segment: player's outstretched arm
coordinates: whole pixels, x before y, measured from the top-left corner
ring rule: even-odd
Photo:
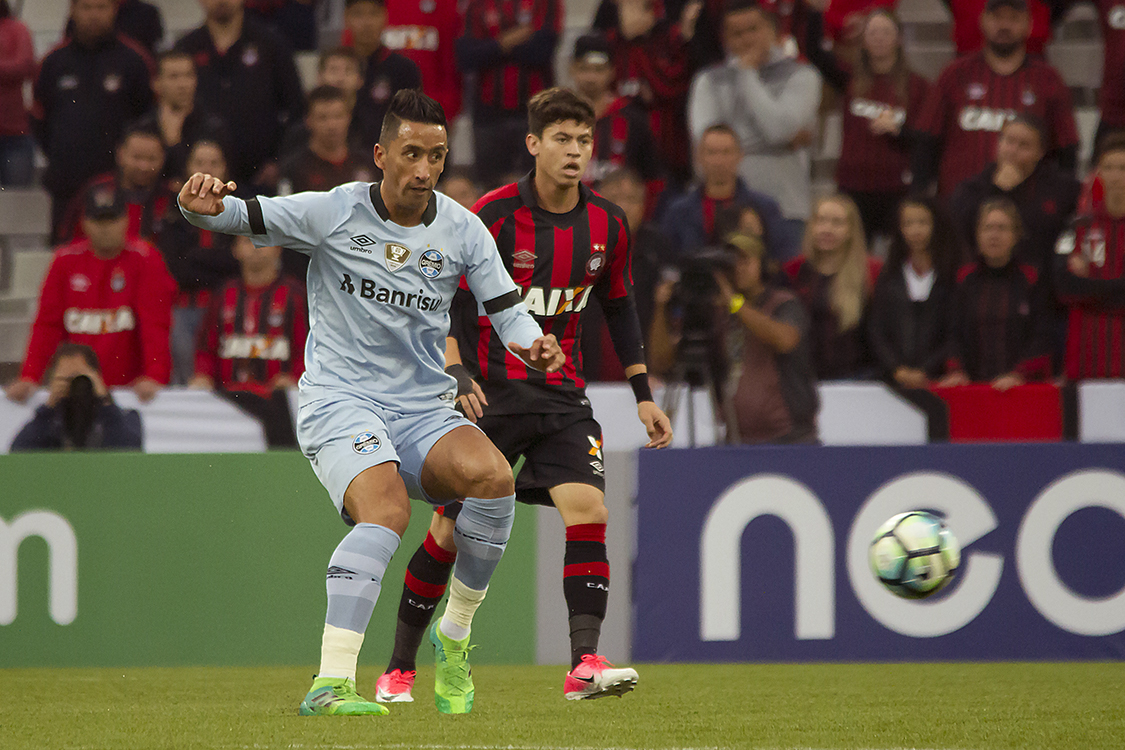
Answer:
[[[546,334],[535,339],[529,348],[522,347],[517,342],[509,342],[508,347],[510,351],[520,358],[531,367],[540,371],[549,373],[557,372],[565,363],[566,357],[554,334]]]
[[[235,182],[224,182],[211,175],[196,172],[186,181],[179,194],[179,202],[181,207],[193,213],[210,216],[218,216],[224,209],[222,198],[233,193],[236,188]]]

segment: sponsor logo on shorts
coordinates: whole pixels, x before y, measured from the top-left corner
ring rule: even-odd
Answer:
[[[592,435],[587,436],[591,446],[588,453],[595,458],[589,462],[596,476],[604,477],[604,468],[602,450],[602,441]]]
[[[380,446],[380,442],[377,436],[369,431],[367,431],[355,436],[353,443],[353,450],[360,455],[368,455],[378,450]]]
[[[419,267],[422,275],[429,279],[436,279],[440,274],[444,265],[444,259],[442,254],[436,250],[431,249],[423,252],[419,259]]]

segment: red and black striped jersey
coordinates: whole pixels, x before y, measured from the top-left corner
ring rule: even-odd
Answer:
[[[609,105],[596,122],[593,133],[594,138],[593,155],[583,176],[583,182],[592,186],[617,169],[628,168],[634,171],[647,183],[657,180],[661,177],[661,158],[644,109],[634,99],[619,97]]]
[[[1078,287],[1068,289],[1060,288],[1061,301],[1070,306],[1065,357],[1066,376],[1072,380],[1091,378],[1125,378],[1125,308],[1121,304],[1125,294],[1125,217],[1114,218],[1103,212],[1078,223],[1059,239],[1061,259],[1069,258],[1071,252],[1080,254],[1087,263],[1088,275],[1083,279],[1069,279],[1059,287]]]
[[[577,206],[566,214],[551,214],[538,206],[532,173],[518,181],[486,194],[473,208],[495,239],[504,264],[521,291],[525,304],[546,333],[555,334],[568,360],[558,373],[545,374],[530,368],[508,351],[480,307],[463,285],[454,302],[452,334],[458,340],[462,361],[471,374],[478,379],[489,401],[489,413],[553,413],[588,405],[579,345],[583,312],[593,296],[603,305],[632,295],[629,231],[623,210],[583,185]]]
[[[231,279],[215,291],[197,338],[195,372],[212,378],[217,387],[230,391],[249,391],[267,398],[272,391],[271,383],[276,376],[287,373],[297,380],[304,371],[304,346],[308,331],[306,296],[303,283],[284,275],[265,288],[249,288],[239,279]]]
[[[982,53],[978,52],[955,60],[942,72],[919,115],[918,130],[940,140],[942,149],[939,180],[939,195],[949,196],[960,183],[978,173],[994,159],[998,135],[1005,123],[1019,113],[1029,113],[1041,119],[1048,129],[1047,151],[1070,148],[1078,143],[1072,100],[1068,88],[1055,69],[1040,57],[1028,56],[1022,66],[1011,75],[999,75],[988,65]]]
[[[554,49],[562,29],[563,11],[560,0],[470,0],[466,13],[465,34],[457,41],[457,56],[462,68],[476,73],[476,96],[478,105],[474,114],[475,119],[495,118],[499,113],[523,113],[528,100],[538,92],[553,85],[553,63]],[[528,24],[536,30],[529,40],[504,53],[497,42],[502,34]]]

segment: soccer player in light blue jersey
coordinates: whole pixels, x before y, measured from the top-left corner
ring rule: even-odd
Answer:
[[[311,255],[308,277],[310,328],[305,351],[306,370],[301,379],[297,427],[298,442],[350,530],[333,553],[327,573],[328,604],[319,673],[298,711],[303,715],[386,714],[387,709],[356,694],[356,660],[389,562],[409,522],[411,495],[439,506],[465,497],[455,534],[459,552],[446,610],[434,635],[437,666],[434,701],[443,713],[465,713],[472,709],[474,691],[467,659],[471,621],[509,538],[514,514],[514,483],[510,465],[482,432],[453,408],[457,382],[444,371],[444,344],[450,326],[449,307],[462,275],[511,351],[534,368],[548,373],[559,370],[566,359],[554,335],[545,335],[526,309],[488,231],[475,215],[434,190],[448,154],[447,122],[439,103],[417,91],[405,90],[393,98],[373,158],[385,175],[379,184],[349,183],[326,193],[303,193],[284,198],[241,200],[230,195],[236,186],[202,174],[192,175],[179,194],[180,208],[190,223],[208,230],[248,236],[261,246],[282,245]]]

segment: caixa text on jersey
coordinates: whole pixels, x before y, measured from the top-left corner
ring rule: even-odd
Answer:
[[[371,299],[377,302],[408,308],[412,307],[422,311],[438,310],[443,300],[439,297],[429,297],[424,295],[424,290],[419,289],[418,293],[412,293],[380,287],[373,281],[369,279],[358,279],[358,287],[349,274],[343,274],[343,280],[339,290],[355,295],[358,290],[358,296],[365,299]]]

